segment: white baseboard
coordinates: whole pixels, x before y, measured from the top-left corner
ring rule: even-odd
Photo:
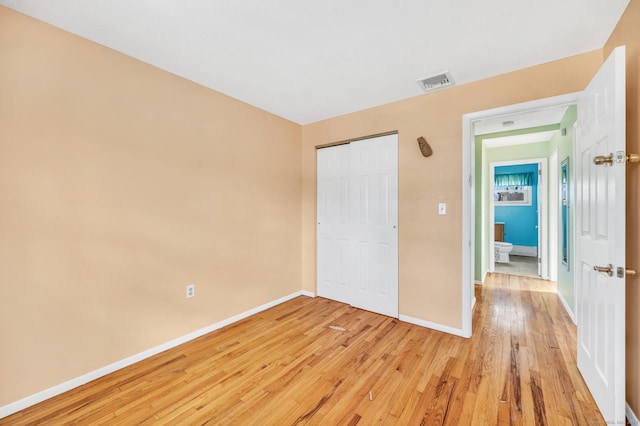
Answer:
[[[628,421],[631,426],[640,426],[640,421],[634,412],[633,412],[628,403],[626,405],[626,416]]]
[[[564,308],[574,324],[577,325],[577,319],[575,315],[570,307],[562,295],[558,292],[557,294]]]
[[[525,256],[530,257],[536,257],[538,256],[537,251],[537,247],[533,246],[525,246],[513,245],[513,248],[510,254],[513,255]]]
[[[476,300],[477,302],[475,295],[472,300],[471,312],[472,310],[472,313],[475,307],[476,303]]]
[[[165,343],[129,357],[65,382],[47,389],[4,406],[0,407],[0,419],[58,395],[77,387],[126,367],[162,352],[175,347],[236,322],[292,299],[299,296],[315,297],[314,293],[306,291],[299,291],[294,293],[239,314]]]
[[[475,280],[474,283],[478,285],[484,285],[484,283],[486,280],[488,273],[488,271],[484,271],[481,281],[479,281]]]
[[[465,337],[462,329],[458,329],[427,321],[419,319],[404,315],[399,315],[399,320],[409,323],[438,331],[444,332],[450,334],[461,337]]]

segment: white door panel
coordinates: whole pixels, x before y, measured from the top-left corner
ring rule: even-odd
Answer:
[[[578,367],[607,423],[624,424],[625,414],[625,283],[624,272],[618,277],[618,268],[625,268],[625,161],[612,161],[611,165],[594,165],[594,156],[606,156],[625,151],[625,51],[623,47],[615,50],[583,93],[578,102],[578,131],[575,148],[576,170],[576,275],[578,314]],[[612,264],[612,275],[594,270],[596,266],[605,267]]]
[[[397,135],[389,135],[351,143],[352,170],[351,171],[356,215],[353,228],[353,257],[359,265],[354,268],[352,306],[398,318],[398,293],[397,208],[398,203],[397,192]]]
[[[318,226],[318,262],[317,277],[318,295],[349,304],[349,292],[348,281],[349,271],[348,264],[345,260],[349,251],[349,239],[347,234],[349,218],[349,186],[349,174],[348,145],[341,145],[330,149],[318,150],[317,155],[318,180],[317,185],[318,193],[317,197],[318,205],[317,214],[318,224],[322,223],[322,227]]]

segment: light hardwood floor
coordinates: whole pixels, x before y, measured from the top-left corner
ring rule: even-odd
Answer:
[[[483,288],[477,288],[472,339],[459,338],[323,299],[300,297],[42,403],[0,421],[0,425],[47,424],[138,424],[339,425],[427,425],[566,424],[581,425],[605,423],[576,368],[576,330],[558,299],[553,283],[532,278],[493,274]]]

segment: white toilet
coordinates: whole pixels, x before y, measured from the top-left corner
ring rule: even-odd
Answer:
[[[502,263],[510,263],[509,253],[513,250],[513,244],[506,242],[498,242],[494,242],[495,258],[495,262]]]

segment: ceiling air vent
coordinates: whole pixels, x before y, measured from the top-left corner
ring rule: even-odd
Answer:
[[[453,85],[454,83],[450,73],[448,71],[436,75],[420,79],[417,82],[422,89],[426,92],[430,92]]]

